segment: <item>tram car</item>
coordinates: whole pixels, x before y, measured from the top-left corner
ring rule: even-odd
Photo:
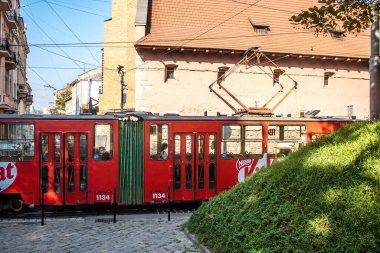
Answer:
[[[345,125],[352,120],[333,118],[306,118],[238,116],[189,116],[167,115],[161,116],[148,113],[134,113],[136,114],[93,116],[84,115],[78,116],[0,115],[0,208],[17,212],[29,205],[69,206],[90,205],[113,202],[114,188],[118,204],[128,206],[170,201],[174,202],[201,201],[206,200],[232,187],[260,169],[268,166],[278,159],[316,139]]]

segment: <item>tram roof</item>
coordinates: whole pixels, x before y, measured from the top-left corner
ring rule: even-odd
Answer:
[[[157,115],[150,113],[131,113],[127,114],[114,115],[125,120],[131,117],[136,117],[142,120],[147,121],[307,121],[314,122],[312,121],[337,122],[341,122],[354,121],[356,120],[348,117],[285,117],[268,116],[248,115],[232,115],[210,116],[185,116],[169,114],[161,115]]]
[[[296,121],[311,122],[315,121],[340,122],[354,121],[356,120],[346,117],[281,117],[269,116],[247,115],[231,115],[209,116],[185,116],[169,114],[161,115],[156,115],[151,113],[141,112],[130,112],[132,113],[101,115],[50,115],[28,114],[19,115],[15,114],[0,114],[0,119],[11,119],[15,120],[20,119],[47,120],[115,120],[119,119],[123,120],[127,120],[131,118],[136,118],[145,121]]]
[[[115,116],[111,115],[51,115],[31,114],[0,114],[0,119],[15,119],[15,120],[19,119],[23,119],[44,120],[106,120],[104,119],[109,120],[116,119]]]

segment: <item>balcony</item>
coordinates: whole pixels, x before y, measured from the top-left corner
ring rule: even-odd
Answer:
[[[17,63],[16,54],[14,51],[10,56],[6,56],[5,59],[5,68],[8,69],[15,69],[17,67]]]
[[[10,44],[9,39],[1,39],[0,42],[0,57],[3,57],[10,56],[12,52],[10,46]]]
[[[3,11],[8,11],[12,9],[12,1],[10,0],[0,0],[0,10]]]
[[[33,104],[33,95],[28,95],[25,100],[26,105],[29,106]]]
[[[24,31],[25,27],[25,24],[23,19],[20,15],[18,18],[18,23],[19,27],[24,28],[20,30]]]
[[[15,11],[13,10],[9,10],[11,11],[7,11],[5,17],[6,15],[6,19],[9,29],[17,29],[18,23],[18,17]]]
[[[21,98],[25,98],[29,95],[29,91],[27,86],[25,85],[27,84],[18,84],[17,93],[19,99]]]
[[[17,111],[17,104],[15,100],[9,96],[4,94],[2,95],[0,95],[0,113],[11,113],[9,114],[16,113]]]

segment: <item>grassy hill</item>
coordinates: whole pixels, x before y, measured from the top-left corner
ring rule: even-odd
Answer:
[[[275,164],[268,169],[262,170],[243,183],[205,203],[193,214],[187,225],[191,233],[195,233],[199,240],[215,252],[364,252],[380,252],[380,122],[375,123],[358,123],[352,124],[299,150],[282,161]]]

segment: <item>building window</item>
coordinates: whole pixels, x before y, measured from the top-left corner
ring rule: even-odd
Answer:
[[[170,79],[175,79],[175,72],[178,66],[173,64],[169,64],[171,65],[165,65],[165,82]]]
[[[99,94],[103,94],[103,84],[102,82],[99,86]]]
[[[267,34],[269,30],[269,27],[264,27],[256,26],[254,29],[255,32],[259,34]]]
[[[280,82],[280,77],[284,72],[283,70],[279,69],[275,69],[273,72],[273,85],[281,83]]]
[[[228,71],[229,67],[219,67],[218,70],[217,79],[217,83],[220,84],[225,78],[225,73]]]
[[[267,34],[270,30],[270,25],[268,24],[263,24],[255,23],[252,19],[248,17],[249,21],[254,29],[255,32],[259,34]]]
[[[333,29],[329,31],[332,38],[336,39],[340,39],[340,40],[344,39],[345,35],[346,36],[344,31],[343,30],[339,30]]]
[[[348,107],[347,105],[347,109],[348,117],[352,118],[354,115],[353,114],[354,106],[353,105],[349,105]]]
[[[332,78],[334,74],[334,72],[325,72],[324,75],[324,86],[327,86],[332,84]]]

